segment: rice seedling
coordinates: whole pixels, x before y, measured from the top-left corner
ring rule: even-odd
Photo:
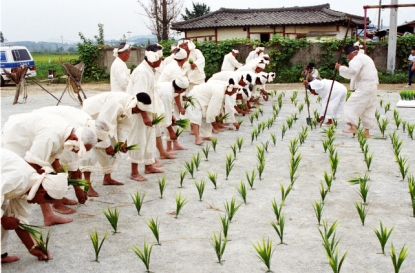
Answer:
[[[251,133],[251,145],[255,139],[255,138],[257,134],[257,128],[254,128]]]
[[[279,109],[281,109],[283,104],[282,98],[281,101],[279,98],[278,100],[278,105]]]
[[[106,217],[110,223],[113,229],[114,229],[113,234],[117,233],[117,228],[119,216],[119,212],[117,207],[115,207],[113,211],[108,207],[106,212],[104,209],[103,212]]]
[[[202,151],[205,157],[205,160],[208,161],[208,158],[210,149],[210,145],[208,143],[206,146],[202,148]]]
[[[334,273],[339,273],[342,265],[346,257],[348,252],[347,251],[345,252],[340,260],[338,258],[338,248],[336,247],[334,252],[329,256],[328,254],[328,257],[329,263]]]
[[[156,239],[157,243],[157,245],[161,245],[160,242],[159,235],[159,231],[160,223],[157,217],[155,221],[154,218],[151,218],[147,223],[148,226],[151,230]]]
[[[89,235],[92,242],[95,254],[95,261],[98,262],[99,262],[99,254],[101,250],[103,244],[105,240],[110,233],[109,231],[105,233],[103,238],[100,243],[99,240],[98,232],[95,228],[95,231],[92,231]]]
[[[408,187],[411,199],[411,201],[413,212],[413,217],[415,217],[415,180],[413,174],[409,175],[407,181],[408,179]]]
[[[199,196],[199,201],[202,201],[202,197],[204,192],[205,187],[205,183],[203,178],[200,182],[201,183],[194,182],[195,185],[197,189]]]
[[[321,202],[324,203],[326,197],[328,192],[329,192],[329,190],[325,188],[321,180],[320,183],[320,192]]]
[[[131,249],[140,259],[144,264],[146,268],[146,272],[150,272],[149,267],[150,269],[150,261],[153,244],[147,244],[145,240],[144,241],[143,249],[141,249],[136,245],[134,245]]]
[[[313,114],[314,118],[318,120],[319,116],[319,111],[315,109],[314,108]]]
[[[333,175],[329,175],[325,170],[324,173],[324,180],[327,186],[327,189],[330,193],[332,184],[333,179]]]
[[[183,183],[184,179],[186,176],[188,172],[187,170],[183,171],[181,168],[179,173],[180,177],[180,187],[178,188],[183,188]]]
[[[321,224],[321,220],[324,206],[324,202],[317,202],[315,199],[314,202],[313,207],[318,223],[319,227]]]
[[[272,240],[268,238],[267,242],[265,242],[264,236],[262,239],[262,244],[259,242],[257,242],[257,244],[252,243],[258,255],[256,256],[264,263],[268,270],[267,272],[271,272],[270,268],[272,256],[275,250],[273,247]]]
[[[253,188],[254,182],[256,175],[255,169],[253,169],[251,173],[251,174],[250,176],[247,170],[246,172],[246,176],[248,183],[250,186],[251,190],[255,188]]]
[[[186,161],[185,161],[184,165],[185,163],[185,167],[188,173],[191,175],[192,179],[194,178],[194,172],[195,168],[194,163],[192,160],[190,162]]]
[[[299,113],[300,115],[303,110],[305,104],[303,103],[301,103],[298,107],[298,108]]]
[[[278,206],[278,205],[275,198],[272,201],[272,205],[273,211],[276,217],[277,223],[278,225],[279,221],[281,214],[283,204],[282,202],[280,206]]]
[[[407,120],[403,120],[402,118],[401,123],[402,121],[402,128],[404,134],[408,123],[408,121]]]
[[[359,215],[361,221],[363,226],[364,226],[365,222],[365,219],[368,211],[368,207],[363,203],[358,203],[356,200],[355,205],[355,206]]]
[[[156,125],[163,121],[165,117],[162,113],[161,115],[155,115],[155,116],[152,120],[152,124],[155,125]]]
[[[262,107],[258,107],[257,110],[261,115],[262,117],[263,115],[263,111]]]
[[[261,161],[257,166],[258,175],[260,180],[262,180],[262,174],[264,170],[265,166],[265,161]]]
[[[176,207],[175,218],[177,219],[180,212],[184,205],[188,202],[187,198],[182,198],[181,193],[180,191],[176,196]]]
[[[400,118],[399,113],[395,108],[393,113],[394,117],[394,120],[397,127],[397,131],[398,130],[401,123],[401,119]]]
[[[386,105],[384,107],[385,115],[390,109],[390,102],[386,103]]]
[[[237,145],[235,144],[233,145],[230,146],[230,147],[233,153],[233,155],[236,159]]]
[[[265,148],[262,146],[257,145],[256,147],[257,151],[257,157],[258,163],[265,162]]]
[[[368,180],[370,180],[370,178],[368,174],[369,173],[365,173],[365,174],[362,178],[359,174],[358,177],[353,178],[347,181],[350,183],[354,185],[363,183],[367,183]]]
[[[243,137],[239,138],[239,136],[236,140],[236,144],[238,148],[238,151],[241,152],[241,149],[243,144],[245,140]]]
[[[215,137],[211,138],[211,140],[212,146],[215,152],[216,152],[216,148],[218,139],[217,137]]]
[[[230,202],[226,201],[224,204],[225,210],[230,222],[232,222],[232,220],[235,214],[241,205],[242,204],[236,205],[236,201],[234,197],[233,197]]]
[[[415,124],[407,124],[407,127],[408,133],[412,140],[414,140],[414,134]]]
[[[415,91],[409,90],[408,91],[404,90],[399,93],[401,98],[401,100],[415,100]]]
[[[230,114],[228,113],[225,114],[221,116],[216,119],[216,122],[220,123],[226,120],[227,119],[228,119]]]
[[[273,222],[271,222],[271,224],[274,229],[277,233],[280,239],[280,244],[284,244],[283,239],[285,223],[285,216],[286,215],[282,214],[280,216],[277,224]]]
[[[293,94],[290,98],[291,101],[294,105],[294,101],[296,101],[296,96]]]
[[[158,179],[159,190],[160,194],[160,199],[164,198],[163,197],[163,194],[165,189],[167,185],[166,181],[166,177],[164,176],[162,176],[162,177]]]
[[[367,139],[363,137],[363,138],[358,139],[360,147],[362,151],[363,153],[364,151],[364,147],[365,147],[367,143]]]
[[[278,105],[274,103],[272,105],[273,111],[279,110]]]
[[[223,215],[220,215],[220,219],[222,227],[222,231],[224,235],[225,238],[229,237],[228,236],[228,232],[230,224],[230,223],[229,219],[227,215],[221,216]]]
[[[333,124],[336,129],[338,125],[338,119],[336,118],[331,119],[333,120]]]
[[[179,126],[179,127],[184,129],[184,130],[188,128],[190,125],[190,120],[188,119],[179,119],[181,120],[176,120],[174,124],[175,125]]]
[[[402,264],[406,258],[409,253],[408,250],[410,249],[407,247],[403,246],[398,256],[392,243],[391,246],[391,250],[389,253],[390,257],[391,257],[394,268],[394,272],[397,273],[399,272]]]
[[[359,195],[362,199],[365,205],[367,204],[367,197],[369,190],[370,187],[370,183],[366,182],[367,181],[363,180],[365,182],[360,182],[359,185]]]
[[[298,138],[292,138],[294,139],[290,139],[289,149],[291,156],[293,156],[297,153],[298,149]]]
[[[44,238],[44,234],[40,231],[39,231],[34,228],[38,228],[38,226],[29,225],[19,222],[18,225],[19,228],[29,233],[31,238],[33,239],[36,246],[39,247],[43,254],[47,255],[48,257],[48,248],[50,237],[50,230],[48,230],[48,232]],[[50,259],[45,259],[46,262]]]
[[[210,239],[211,244],[213,247],[215,251],[216,255],[218,259],[218,263],[221,264],[225,260],[222,260],[223,255],[226,247],[227,241],[228,241],[226,235],[223,241],[222,238],[222,233],[220,232],[218,237],[214,231],[213,234],[213,238]]]
[[[232,157],[232,154],[230,154],[226,156],[226,180],[228,180],[228,177],[235,164],[235,162],[236,158]]]
[[[294,183],[297,178],[295,175],[297,171],[302,158],[301,154],[296,155],[298,156],[292,156],[290,162],[290,180],[291,184],[295,184]]]
[[[315,130],[316,129],[319,122],[318,123],[318,119],[315,118],[311,120],[311,124],[310,128],[313,128],[313,126]]]
[[[276,146],[277,138],[275,133],[270,133],[271,139],[272,142],[274,146]]]
[[[382,253],[383,254],[385,254],[385,247],[388,240],[391,234],[394,229],[394,225],[388,232],[388,229],[387,228],[383,226],[382,222],[380,220],[380,226],[379,230],[375,228],[374,227],[374,231],[381,245]]]
[[[378,109],[375,111],[375,117],[378,123],[379,123],[380,117],[380,113]]]
[[[288,117],[286,120],[287,125],[288,129],[291,129],[293,124],[294,120],[292,117]]]
[[[322,143],[325,154],[327,150],[330,146],[332,146],[333,139],[327,138],[326,138],[322,140]]]
[[[253,114],[256,120],[258,121],[259,119],[259,111],[255,111]]]
[[[240,185],[235,187],[238,193],[239,193],[243,200],[246,205],[247,203],[246,199],[247,191],[245,184],[241,181],[240,180]]]
[[[251,124],[252,126],[253,124],[254,118],[255,118],[254,114],[250,114],[252,115],[249,115],[249,120]]]
[[[373,153],[369,154],[370,153],[365,153],[364,155],[365,161],[367,168],[368,172],[370,169],[370,168],[372,161],[373,157]]]
[[[333,138],[335,135],[335,130],[333,126],[332,126],[328,127],[328,128],[324,130],[325,135],[326,134],[329,139]]]
[[[197,172],[199,170],[199,168],[201,161],[201,156],[199,151],[196,156],[192,155],[191,160],[192,160],[194,165],[196,169]]]
[[[292,184],[290,184],[287,188],[286,190],[283,184],[280,184],[280,188],[281,192],[282,200],[281,206],[284,205],[286,199],[290,192],[292,188]]]
[[[302,130],[300,132],[298,137],[300,142],[300,145],[302,145],[305,141],[308,135],[308,127],[302,127]]]
[[[279,114],[279,111],[281,110],[278,109],[274,109],[273,114],[274,122],[276,118]]]
[[[383,99],[380,99],[379,104],[380,102],[380,107],[383,107],[383,101],[384,103]]]
[[[85,193],[88,193],[90,187],[90,183],[87,180],[83,179],[73,179],[68,176],[67,182],[68,180],[68,185],[71,185],[75,187],[81,187]]]
[[[215,173],[211,173],[208,171],[207,170],[209,180],[211,181],[214,186],[215,191],[217,188],[217,172]]]
[[[335,176],[339,162],[338,154],[336,151],[334,154],[330,155],[330,160],[329,158],[331,169],[332,169],[332,173],[333,179],[337,178]]]
[[[285,124],[286,123],[282,124],[281,131],[282,136],[282,140],[283,140],[286,132],[288,128],[287,127]]]
[[[133,200],[133,202],[136,208],[138,215],[141,216],[140,212],[143,204],[144,199],[146,195],[146,193],[140,193],[137,191],[132,195],[131,196]]]
[[[241,125],[244,121],[243,119],[239,118],[238,118],[237,122],[240,127]]]
[[[398,164],[399,169],[402,177],[402,180],[404,180],[409,170],[409,166],[410,166],[408,162],[407,163],[408,159],[409,158],[400,156],[395,156],[396,160],[396,161]]]
[[[177,128],[175,132],[175,134],[177,137],[181,137],[180,136],[184,131],[184,129]]]
[[[264,143],[261,142],[262,145],[266,153],[267,151],[268,153],[268,149],[270,141],[268,140]]]
[[[389,123],[389,119],[387,117],[386,119],[382,119],[381,122],[378,123],[378,126],[382,134],[382,137],[385,138],[385,132]]]

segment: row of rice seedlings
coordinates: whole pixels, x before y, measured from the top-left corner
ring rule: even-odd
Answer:
[[[360,175],[356,177],[349,180],[347,181],[350,183],[354,185],[358,184],[359,186],[359,191],[358,193],[360,197],[361,197],[364,204],[367,205],[367,198],[370,186],[370,183],[367,181],[371,179],[367,173],[362,177]]]
[[[342,265],[346,257],[348,252],[345,252],[339,260],[338,248],[338,244],[340,240],[336,238],[336,234],[335,230],[338,226],[338,222],[336,221],[329,227],[327,221],[323,221],[323,232],[320,228],[318,229],[321,236],[323,245],[326,251],[326,254],[333,272],[335,273],[339,273]]]
[[[308,135],[308,127],[306,126],[307,127],[302,127],[302,130],[300,132],[298,137],[300,142],[300,145],[302,145],[305,141]]]
[[[201,183],[199,183],[195,181],[194,183],[197,189],[199,196],[199,201],[202,201],[202,197],[204,192],[205,187],[205,183],[203,177],[200,182]]]
[[[107,211],[103,210],[104,215],[105,215],[113,229],[114,229],[113,234],[117,233],[118,222],[119,218],[119,212],[117,207],[114,208],[114,210],[111,210],[108,206]]]
[[[401,99],[402,100],[415,100],[415,91],[411,90],[404,90],[399,92]]]
[[[202,148],[202,151],[205,157],[205,160],[208,161],[209,154],[210,150],[210,144],[208,144]]]
[[[410,195],[412,208],[413,212],[413,217],[415,217],[415,179],[413,175],[409,175],[407,181],[408,179],[408,187]]]
[[[207,170],[208,177],[210,181],[211,181],[214,186],[215,191],[217,188],[217,177],[218,175],[216,171],[216,173],[212,173],[208,171]]]
[[[141,211],[145,196],[146,196],[146,193],[139,193],[139,191],[135,191],[137,192],[130,196],[133,200],[133,202],[137,211],[138,215],[141,216],[140,211]]]
[[[247,190],[245,185],[241,180],[238,188],[238,186],[235,186],[236,189],[239,194],[243,200],[245,205],[247,204],[247,198],[246,200],[247,194]]]
[[[164,198],[163,197],[163,194],[167,185],[166,178],[167,177],[163,176],[162,177],[158,179],[159,190],[160,194],[160,199]]]
[[[228,180],[228,177],[235,164],[236,158],[231,155],[233,154],[230,154],[226,156],[226,180]]]

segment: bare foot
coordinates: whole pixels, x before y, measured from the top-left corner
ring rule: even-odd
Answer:
[[[356,129],[352,127],[350,127],[350,128],[346,130],[342,130],[343,133],[351,133],[355,134],[356,133]]]
[[[167,153],[166,151],[166,153],[162,155],[161,153],[159,158],[162,159],[176,159],[177,157],[177,156],[170,153]]]
[[[204,141],[203,141],[199,139],[200,140],[196,140],[195,143],[197,145],[203,145],[204,143]]]
[[[17,256],[7,256],[1,259],[1,263],[11,263],[19,260],[19,257]]]
[[[124,183],[119,182],[111,178],[107,179],[104,178],[103,183],[103,185],[115,185],[119,186],[120,185],[124,185]]]
[[[161,170],[154,167],[152,166],[154,165],[146,165],[145,168],[145,174],[158,173],[162,173],[165,172]]]
[[[75,200],[69,199],[65,197],[62,199],[62,203],[66,205],[76,205],[79,203]]]
[[[88,196],[91,197],[99,197],[98,191],[97,193],[91,186],[88,192]]]
[[[73,221],[73,219],[68,218],[64,218],[54,215],[53,216],[45,218],[44,219],[44,225],[46,226],[50,226],[60,224],[64,224],[69,223]]]
[[[178,144],[180,143],[175,142],[173,145],[173,149],[176,150],[187,150],[189,149],[180,145]]]
[[[76,212],[75,210],[71,208],[66,206],[63,202],[59,202],[53,202],[52,209],[54,211],[63,214],[72,214]]]
[[[137,173],[138,174],[132,174],[130,175],[130,179],[140,182],[144,182],[148,180],[148,179],[141,175]]]
[[[210,141],[213,139],[210,137],[203,137],[202,140]]]
[[[154,161],[156,162],[151,165],[151,166],[156,168],[163,167],[163,164],[157,161]]]
[[[366,131],[365,129],[364,136],[366,138],[370,138],[371,136],[368,130]]]

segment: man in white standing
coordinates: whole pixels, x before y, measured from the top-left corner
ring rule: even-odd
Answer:
[[[265,49],[264,45],[260,44],[255,50],[251,51],[246,59],[246,61],[245,63],[247,64],[254,59],[259,58],[260,58],[265,54],[263,53]]]
[[[130,77],[130,70],[127,66],[126,63],[130,56],[130,46],[128,43],[122,42],[118,47],[114,49],[113,54],[115,57],[115,59],[111,66],[110,75],[111,91],[126,91]]]
[[[187,93],[190,92],[193,86],[201,84],[205,82],[206,75],[204,71],[205,65],[205,59],[201,51],[197,49],[193,42],[187,39],[182,39],[178,41],[178,46],[186,50],[187,54],[187,60],[189,64],[189,69],[187,75],[189,82],[189,88],[187,89]]]
[[[222,64],[221,71],[234,71],[239,68],[243,66],[243,64],[239,63],[236,58],[236,57],[239,52],[238,50],[234,49],[232,51],[224,56],[224,59]]]

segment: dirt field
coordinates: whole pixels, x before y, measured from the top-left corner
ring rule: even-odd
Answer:
[[[244,121],[239,131],[229,130],[219,134],[218,146],[215,153],[212,149],[206,162],[200,146],[193,145],[194,138],[185,132],[180,141],[189,150],[178,152],[179,159],[162,161],[168,185],[161,200],[157,180],[163,175],[145,175],[150,179],[142,184],[129,179],[130,164],[124,156],[120,159],[118,170],[112,175],[126,184],[123,186],[102,186],[102,174],[93,173],[93,185],[100,194],[99,198],[90,198],[85,205],[75,205],[76,214],[66,216],[74,219],[73,223],[51,227],[50,251],[53,258],[50,262],[38,262],[28,252],[13,233],[9,239],[9,255],[20,255],[20,261],[2,265],[3,272],[145,272],[145,267],[130,249],[134,244],[142,248],[144,240],[150,243],[156,242],[146,223],[149,219],[158,217],[160,224],[160,246],[154,245],[149,269],[153,272],[263,272],[267,269],[257,257],[252,243],[271,237],[275,251],[271,263],[272,272],[331,272],[318,230],[317,220],[313,208],[313,202],[320,200],[319,188],[325,171],[330,172],[329,154],[324,152],[321,140],[326,137],[321,128],[310,130],[304,145],[299,146],[298,151],[302,156],[296,181],[282,208],[285,218],[284,244],[279,244],[279,237],[270,223],[276,220],[270,203],[275,197],[277,204],[281,203],[280,183],[287,188],[289,184],[289,141],[297,136],[306,122],[307,111],[306,106],[291,129],[287,131],[285,137],[281,140],[281,127],[287,118],[298,111],[289,98],[294,90],[299,90],[298,102],[302,104],[304,97],[303,87],[299,83],[268,87],[279,92],[286,90],[283,106],[272,127],[265,129],[251,145],[251,132],[258,124],[271,116],[273,99],[263,105],[264,115],[251,125],[247,116],[241,117]],[[347,250],[347,255],[341,272],[393,272],[393,266],[389,255],[382,255],[380,245],[372,228],[379,228],[379,220],[388,228],[395,227],[386,246],[386,251],[390,251],[391,242],[398,253],[404,244],[409,247],[410,253],[401,268],[401,273],[412,273],[415,267],[415,224],[406,181],[402,181],[389,139],[383,140],[378,138],[382,135],[377,127],[371,130],[373,137],[367,141],[374,160],[370,169],[370,187],[368,197],[368,211],[365,226],[361,224],[354,202],[359,201],[358,186],[346,182],[359,174],[363,175],[366,171],[366,165],[357,139],[340,132],[347,127],[340,118],[334,143],[340,162],[333,185],[326,198],[322,217],[330,224],[337,220],[339,224],[336,233],[341,240],[338,246],[340,258]],[[213,233],[221,231],[219,215],[225,215],[224,203],[235,197],[238,204],[243,202],[235,188],[242,181],[248,186],[245,172],[257,168],[256,146],[271,140],[270,133],[275,133],[277,137],[276,147],[270,141],[262,180],[255,179],[254,190],[247,189],[247,205],[242,204],[229,227],[228,242],[223,258],[223,265],[218,264],[214,250],[209,241]],[[11,105],[15,87],[2,88],[2,127],[10,114],[30,111],[37,108],[56,104],[56,100],[41,90],[30,85],[26,104]],[[88,234],[97,228],[101,239],[105,232],[113,230],[101,210],[118,207],[120,211],[119,233],[109,236],[103,245],[99,263],[92,262],[95,254]],[[393,110],[399,98],[398,92],[404,88],[400,85],[379,85],[379,99],[391,103],[391,110],[386,113],[379,107],[382,118],[388,118],[390,122],[386,133],[393,133],[396,128],[393,118]],[[415,174],[415,141],[400,129],[398,133],[403,143],[401,155],[408,157],[409,173]],[[203,160],[193,180],[189,175],[184,179],[183,188],[179,188],[179,170],[184,168],[184,163],[199,152]],[[243,137],[245,141],[227,181],[225,178],[225,157],[232,152],[230,146],[234,144],[237,137]],[[139,217],[130,196],[138,190],[147,194]],[[109,91],[109,84],[84,84],[84,89],[89,97],[100,91]],[[188,200],[177,219],[173,216],[175,209],[175,197],[179,192]],[[400,116],[411,124],[415,124],[415,108],[398,108]],[[32,225],[43,225],[42,215],[38,206],[33,206]],[[205,179],[206,187],[201,203],[194,183]],[[218,173],[218,190],[214,188],[207,176],[207,171]],[[64,85],[48,85],[48,89],[58,96],[63,91]],[[62,104],[80,107],[66,94]],[[321,107],[313,95],[310,112]],[[71,188],[67,197],[76,198]]]

